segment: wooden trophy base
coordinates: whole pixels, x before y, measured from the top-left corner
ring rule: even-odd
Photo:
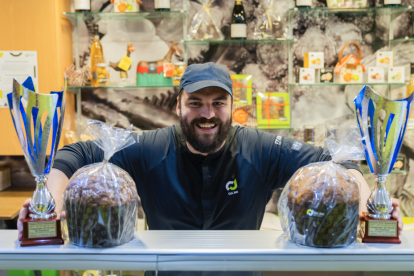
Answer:
[[[57,219],[56,216],[48,219],[35,219],[28,217],[23,221],[23,237],[20,246],[23,247],[27,246],[48,245],[62,245],[64,242],[62,238],[60,219]]]
[[[398,232],[398,221],[392,218],[387,220],[379,219],[375,219],[368,217],[364,212],[364,216],[362,220],[363,224],[361,224],[361,235],[363,243],[384,243],[401,244],[401,240],[399,239]]]

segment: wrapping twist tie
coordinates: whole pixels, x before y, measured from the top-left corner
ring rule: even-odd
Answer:
[[[272,24],[269,12],[270,10],[274,10],[273,9],[272,7],[268,7],[267,9],[266,7],[266,13],[268,21],[269,27],[270,25],[270,30],[272,30]]]
[[[207,5],[203,5],[203,7],[206,11],[210,19],[212,20],[212,18],[210,12],[208,8],[211,7],[211,2]]]

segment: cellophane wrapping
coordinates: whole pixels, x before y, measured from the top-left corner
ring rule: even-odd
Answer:
[[[359,130],[356,126],[347,126],[342,128],[340,132],[327,132],[333,134],[324,141],[332,156],[332,161],[313,163],[299,169],[290,179],[283,190],[278,203],[278,209],[282,227],[285,234],[292,242],[304,245],[318,247],[341,247],[350,245],[356,241],[359,216],[359,209],[360,197],[358,180],[346,169],[337,163],[343,161],[364,159],[364,155]]]
[[[276,7],[276,0],[262,0],[262,4],[265,10],[265,11],[261,16],[257,18],[257,22],[254,31],[254,39],[273,39],[288,38],[288,30],[287,23],[281,12]]]
[[[213,18],[214,14],[211,9],[211,6],[214,0],[196,0],[197,3],[201,4],[201,8],[193,17],[191,21],[188,33],[188,40],[224,40],[224,35],[220,30],[215,23]]]
[[[104,151],[104,158],[103,162],[87,165],[78,170],[71,178],[68,186],[63,195],[62,217],[63,228],[67,230],[67,237],[73,244],[84,247],[92,247],[97,248],[117,246],[128,242],[133,239],[137,222],[138,202],[138,195],[134,181],[127,172],[108,161],[114,153],[123,149],[135,143],[131,131],[112,127],[97,121],[88,121],[91,136],[95,139],[94,143]]]

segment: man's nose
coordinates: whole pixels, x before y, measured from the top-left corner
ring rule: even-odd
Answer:
[[[200,114],[202,118],[203,117],[209,119],[215,117],[214,109],[213,109],[211,105],[207,105],[203,106]]]

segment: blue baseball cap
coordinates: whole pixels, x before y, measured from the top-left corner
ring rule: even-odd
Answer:
[[[231,97],[233,97],[232,88],[233,82],[228,71],[222,66],[216,64],[212,62],[201,64],[193,64],[188,67],[181,78],[179,89],[180,93],[183,88],[187,93],[192,93],[204,88],[209,87],[218,87],[223,89],[229,93]]]

